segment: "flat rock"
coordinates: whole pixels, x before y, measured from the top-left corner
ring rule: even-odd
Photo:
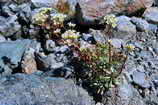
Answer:
[[[144,13],[143,16],[146,20],[152,23],[158,24],[158,7],[149,7],[151,8],[147,8]]]
[[[131,20],[136,26],[136,28],[140,31],[145,31],[145,32],[149,31],[149,23],[147,21],[140,18],[134,17],[132,17]]]
[[[19,67],[20,64],[23,56],[26,50],[31,47],[34,48],[36,48],[32,46],[36,43],[32,43],[35,41],[29,40],[18,40],[14,41],[9,41],[1,42],[0,45],[0,76],[10,75],[13,71],[14,72],[13,70],[18,67]],[[29,66],[28,64],[27,66]]]
[[[80,87],[76,86],[72,80],[66,80],[61,78],[41,77],[37,75],[30,75],[20,74],[16,74],[9,77],[5,77],[0,79],[0,101],[0,105],[44,105],[95,105],[91,98],[85,90]]]
[[[131,24],[131,19],[129,17],[125,16],[121,16],[117,17],[118,22],[117,20],[117,27],[116,27],[118,32],[121,32],[123,34],[124,33],[125,34],[129,33],[127,34],[135,34],[136,32],[136,27],[132,22]]]
[[[133,81],[134,83],[143,88],[150,88],[150,84],[149,80],[148,80],[146,75],[144,74],[146,73],[135,71],[134,71],[132,75]]]
[[[150,7],[153,3],[155,1],[151,0],[78,0],[81,6],[83,13],[84,16],[92,19],[98,19],[96,18],[101,17],[105,15],[111,13],[109,14],[114,13],[123,13],[123,12],[127,14],[133,13],[134,12],[142,8]]]

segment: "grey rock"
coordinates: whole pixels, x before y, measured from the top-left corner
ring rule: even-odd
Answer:
[[[80,47],[81,49],[90,48],[92,45],[87,42],[83,40],[81,40],[80,43]]]
[[[66,45],[58,47],[56,47],[54,48],[54,52],[57,53],[67,53],[65,52],[69,51],[69,47]]]
[[[0,31],[1,35],[5,36],[9,37],[7,36],[11,36],[14,35],[19,34],[21,26],[17,21],[18,17],[15,15],[13,16],[12,16],[6,19],[5,22],[0,24]]]
[[[158,24],[158,8],[156,7],[149,7],[151,8],[147,8],[143,15],[144,18],[148,21],[153,23]]]
[[[140,31],[145,31],[146,32],[147,31],[148,33],[149,29],[149,23],[147,21],[140,18],[134,17],[132,17],[131,20],[136,26],[136,28]]]
[[[136,33],[136,26],[133,24],[132,24],[130,20],[132,20],[128,17],[124,16],[120,16],[118,17],[117,18],[118,22],[117,20],[117,27],[116,27],[118,32],[122,32],[120,33],[124,34],[122,33],[127,34],[125,33],[131,34],[129,33],[134,34]]]
[[[158,8],[158,0],[155,0],[154,2],[155,6],[157,6]]]
[[[101,43],[105,43],[105,41],[106,43],[105,36],[100,30],[95,30],[91,29],[90,32],[91,36],[92,34],[96,42]]]
[[[50,52],[54,52],[53,51],[55,47],[55,42],[51,40],[47,40],[45,46],[46,51]]]
[[[17,4],[11,4],[8,6],[10,10],[16,13],[21,10],[19,9]]]
[[[0,90],[0,105],[44,105],[95,105],[93,100],[92,99],[85,90],[80,87],[76,86],[72,80],[67,80],[60,78],[45,77],[41,77],[37,75],[30,75],[20,74],[16,74],[9,77],[5,77],[1,79],[0,80],[0,85],[1,83]]]
[[[112,41],[111,44],[116,48],[120,48],[125,45],[124,41],[120,39],[116,39],[114,38],[110,40]]]
[[[158,41],[154,40],[152,42],[153,50],[154,50],[157,55],[158,53]]]
[[[5,37],[1,35],[0,36],[0,42],[2,42],[6,41]]]
[[[28,48],[31,43],[31,40],[19,40],[15,41],[9,41],[0,43],[0,57],[2,60],[2,57],[8,57],[6,58],[10,59],[10,63],[14,65],[18,65],[21,59],[23,54],[27,48]]]
[[[9,16],[15,15],[14,14],[7,5],[3,6],[2,7],[2,14],[1,12],[2,16],[10,17]]]
[[[95,39],[94,38],[91,34],[85,34],[84,32],[82,36],[83,40],[84,40],[90,43],[95,43]]]
[[[9,41],[1,42],[0,45],[0,72],[1,70],[0,76],[10,75],[13,71],[14,72],[13,70],[19,66],[21,62],[24,52],[28,49],[31,44],[33,44],[31,40],[19,40],[15,41]]]
[[[153,76],[153,82],[157,88],[158,84],[158,75],[154,75],[156,76]]]
[[[31,4],[27,3],[26,3],[24,4],[23,4],[18,7],[20,11],[18,12],[20,12],[19,15],[19,19],[21,23],[21,24],[25,25],[29,24],[30,20],[31,22],[32,16]]]
[[[157,25],[153,24],[149,24],[149,30],[152,32],[156,33],[157,29],[158,29]]]
[[[133,81],[133,82],[142,88],[150,88],[151,86],[149,81],[150,80],[146,78],[149,78],[144,74],[146,73],[135,71],[134,71],[132,75]]]
[[[39,0],[31,0],[32,4],[36,7],[52,7],[53,5],[54,3],[54,5],[58,3],[56,2],[59,0],[45,0],[47,1]]]
[[[55,69],[56,69],[60,68],[64,66],[64,63],[56,60],[57,57],[53,54],[49,54],[48,56],[45,56],[38,54],[36,56],[37,65],[40,71],[41,70]]]

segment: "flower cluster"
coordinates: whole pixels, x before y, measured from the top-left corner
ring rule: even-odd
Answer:
[[[135,48],[136,47],[130,44],[129,44],[125,46],[126,50],[130,52],[134,50]]]
[[[67,39],[77,39],[79,36],[79,32],[77,32],[74,30],[67,30],[66,32],[62,34],[62,38]]]
[[[114,29],[117,25],[116,22],[117,24],[117,20],[115,15],[106,15],[104,18],[104,22],[109,25],[111,25]]]
[[[67,16],[63,14],[59,13],[58,14],[54,14],[51,18],[51,20],[52,20],[54,25],[59,25],[63,24],[64,20]]]
[[[74,24],[70,22],[69,21],[68,26],[71,28],[73,28],[77,25],[75,24]]]
[[[48,18],[48,14],[47,13],[53,9],[51,8],[42,8],[38,13],[33,16],[33,19],[34,23],[39,24],[37,25],[41,25],[45,23]]]

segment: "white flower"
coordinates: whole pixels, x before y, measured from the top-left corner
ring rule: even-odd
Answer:
[[[67,39],[77,39],[79,36],[79,32],[77,32],[74,30],[67,30],[66,32],[62,34],[62,38]]]
[[[70,22],[69,21],[68,26],[73,28],[77,25],[75,24],[74,24]]]
[[[56,34],[61,32],[61,29],[57,29],[53,32]]]
[[[63,24],[64,20],[67,16],[63,14],[58,13],[58,14],[53,15],[52,18],[51,18],[54,24],[54,25],[58,25]]]
[[[118,25],[116,24],[117,22],[116,16],[114,15],[108,15],[104,17],[104,20],[106,24],[110,25],[114,28]]]

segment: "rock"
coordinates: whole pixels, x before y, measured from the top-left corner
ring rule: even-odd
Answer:
[[[158,75],[155,75],[153,78],[153,82],[157,88],[158,84]]]
[[[16,41],[8,41],[0,43],[0,57],[2,60],[2,57],[8,57],[6,58],[10,59],[10,63],[13,65],[16,65],[17,66],[21,60],[21,59],[23,55],[23,54],[27,48],[28,48],[31,43],[31,40],[18,40]]]
[[[130,20],[132,20],[128,17],[124,16],[121,16],[117,17],[118,22],[117,20],[117,27],[116,27],[118,32],[121,32],[123,34],[128,34],[126,33],[131,34],[135,34],[136,32],[136,26],[133,24],[132,24]]]
[[[146,77],[145,73],[136,71],[134,71],[132,75],[133,81],[133,82],[142,88],[150,88],[151,86],[147,76]]]
[[[100,30],[96,30],[90,29],[90,34],[93,35],[94,38],[96,42],[101,43],[105,43],[106,41],[105,36]]]
[[[37,65],[39,70],[45,70],[52,69],[56,69],[60,68],[64,66],[64,63],[59,61],[59,62],[55,59],[57,58],[54,54],[50,54],[47,56],[45,56],[38,54],[36,56]]]
[[[154,4],[156,4],[154,5],[158,7],[158,0],[155,0]]]
[[[23,56],[22,63],[21,61],[22,72],[29,74],[33,73],[37,71],[37,67],[34,54],[35,52],[35,50],[31,48],[27,49],[29,50],[26,50]]]
[[[118,13],[123,13],[128,14],[136,12],[136,11],[142,9],[140,8],[144,8],[152,6],[152,5],[154,1],[155,0],[131,0],[133,1],[129,0],[79,0],[79,3],[82,9],[82,10],[84,17],[86,17],[92,19],[98,19],[98,17],[101,17],[107,15],[105,14]]]
[[[19,8],[19,12],[18,19],[19,17],[18,21],[20,22],[20,24],[28,26],[26,25],[29,25],[32,19],[32,15],[31,4],[27,3],[26,3],[24,4],[23,4],[18,7]]]
[[[110,40],[112,41],[111,44],[116,48],[120,48],[125,45],[124,41],[120,39],[116,39],[114,38]]]
[[[148,32],[149,30],[149,23],[147,21],[140,18],[134,17],[131,18],[132,24],[133,22],[136,26],[136,27],[139,31],[143,31]]]
[[[74,70],[73,68],[68,66],[66,66],[59,68],[50,70],[45,72],[46,73],[43,73],[44,76],[57,77],[62,77],[67,79],[68,78],[72,76],[73,76]]]
[[[157,25],[153,24],[149,24],[149,30],[152,32],[156,33],[157,29],[158,29]]]
[[[83,40],[84,40],[88,42],[93,44],[97,42],[95,41],[94,37],[90,34],[86,34],[84,32],[82,36]]]
[[[114,1],[108,0],[99,0],[101,1],[95,0],[63,0],[63,1],[68,3],[71,11],[75,11],[75,6],[78,2],[82,8],[83,16],[89,20],[99,19],[98,18],[110,13],[124,13],[129,14],[135,12],[140,9],[143,8],[149,7],[153,5],[154,0],[140,0],[142,1],[136,0],[132,0],[134,1],[128,0],[121,0],[123,1],[117,0],[112,0]],[[60,0],[49,0],[45,1],[41,0],[31,0],[32,4],[36,7],[56,7],[57,5]]]
[[[54,48],[54,52],[57,53],[61,53],[61,54],[65,53],[69,51],[69,47],[66,45],[58,47],[56,47]]]
[[[45,1],[41,0],[31,0],[32,3],[36,8],[39,7],[37,8],[42,7],[52,7],[53,3],[55,6],[55,3],[56,5],[58,0],[49,0]]]
[[[2,42],[6,41],[5,37],[1,35],[0,36],[0,42]]]
[[[13,36],[19,35],[21,26],[20,25],[17,21],[18,17],[15,15],[13,16],[12,16],[8,18],[2,23],[0,25],[0,31],[1,35],[5,36],[6,37],[11,36],[15,35]]]
[[[146,105],[143,101],[141,97],[135,88],[131,87],[133,86],[127,82],[126,77],[125,79],[123,75],[123,77],[121,76],[122,77],[121,82],[120,82],[118,87],[117,89],[113,89],[112,91],[112,95],[113,96],[109,97],[109,99],[104,102],[104,105]]]
[[[17,69],[15,68],[19,67],[21,61],[24,53],[25,51],[26,50],[27,50],[32,43],[31,42],[33,41],[29,40],[18,40],[16,41],[9,41],[1,42],[0,45],[0,69],[1,73],[0,71],[0,76],[6,75],[10,75],[13,72],[15,72],[14,69]],[[16,72],[20,72],[21,71],[16,71]]]
[[[55,42],[51,40],[47,40],[45,46],[46,51],[50,52],[54,52],[53,51],[55,47]]]
[[[83,49],[92,47],[92,45],[87,42],[83,40],[81,40],[80,43],[80,48]]]
[[[14,15],[14,14],[7,5],[3,5],[5,6],[2,6],[2,10],[0,11],[2,11],[1,15],[5,17],[9,17]]]
[[[158,41],[154,40],[152,42],[153,50],[154,50],[157,55],[158,53]]]
[[[0,105],[26,105],[24,104],[31,105],[95,105],[93,100],[92,99],[85,90],[80,87],[76,86],[72,80],[67,80],[60,78],[45,77],[41,77],[37,75],[30,75],[20,74],[16,74],[9,77],[5,77],[1,79],[0,80],[0,101]]]
[[[152,23],[157,24],[158,24],[158,7],[149,7],[151,8],[147,8],[144,13],[143,16],[146,20]]]

